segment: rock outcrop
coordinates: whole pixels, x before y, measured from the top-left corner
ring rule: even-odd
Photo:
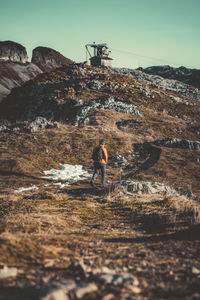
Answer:
[[[38,47],[33,50],[32,62],[28,62],[27,52],[24,46],[14,42],[10,41],[6,41],[4,42],[0,42],[0,101],[4,98],[10,93],[13,88],[22,86],[26,82],[35,78],[38,74],[55,69],[56,68],[73,63],[70,59],[66,58],[58,52],[52,49],[43,47]]]
[[[89,120],[87,116],[90,110],[101,109],[115,110],[114,111],[138,116],[143,117],[143,113],[142,115],[138,110],[135,105],[126,103],[119,101],[113,97],[109,97],[105,99],[99,99],[92,101],[87,105],[82,106],[77,113],[74,120],[74,125],[77,126],[81,124],[86,124]]]
[[[49,121],[42,117],[37,116],[34,121],[29,121],[19,122],[13,125],[0,125],[0,132],[37,132],[46,129],[55,128],[59,128],[60,124],[57,122],[56,121],[54,122]]]
[[[25,47],[17,43],[10,41],[2,41],[4,42],[0,42],[0,61],[10,61],[15,62],[26,63],[28,62],[28,58],[27,53]]]
[[[165,185],[166,184],[155,182],[147,182],[139,181],[141,182],[126,180],[128,181],[120,181],[118,184],[123,186],[127,191],[128,192],[136,193],[137,195],[138,193],[153,194],[157,193],[160,194],[165,194],[173,196],[178,196],[178,195],[177,191],[173,188]]]
[[[46,72],[56,68],[61,67],[65,65],[71,64],[74,62],[73,61],[63,56],[63,55],[56,51],[50,48],[44,47],[38,47],[33,50],[32,61],[32,63],[36,64],[42,71]]]
[[[41,117],[37,117],[34,121],[30,122],[30,123],[27,128],[28,131],[31,132],[37,132],[43,129],[54,128],[59,128],[59,123],[55,121],[56,122],[51,122],[46,120],[45,118]]]
[[[192,141],[184,139],[172,138],[169,137],[169,138],[154,140],[156,141],[146,142],[142,144],[134,144],[135,148],[141,147],[143,148],[147,148],[152,145],[168,147],[169,148],[179,148],[193,150],[200,150],[200,142],[198,141]]]
[[[31,80],[37,76],[38,74],[42,73],[41,69],[37,66],[35,64],[29,63],[23,63],[8,61],[0,61],[0,101],[8,95],[11,91],[14,88],[22,86],[25,82]]]

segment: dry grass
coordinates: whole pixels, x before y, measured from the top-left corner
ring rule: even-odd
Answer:
[[[52,168],[58,168],[62,163],[79,164],[92,168],[91,156],[93,148],[101,138],[105,139],[109,157],[120,154],[126,158],[132,153],[127,172],[129,179],[162,182],[175,188],[179,187],[181,191],[189,189],[196,194],[200,193],[199,184],[199,164],[200,152],[190,150],[162,148],[161,155],[154,165],[136,174],[134,173],[148,158],[148,154],[140,153],[140,157],[134,156],[134,143],[141,143],[159,138],[172,137],[199,140],[197,132],[192,129],[191,120],[199,120],[199,110],[200,104],[193,106],[174,104],[167,96],[155,94],[155,98],[148,98],[142,93],[136,80],[124,76],[110,75],[101,70],[102,80],[108,83],[132,84],[136,86],[130,89],[123,88],[108,91],[89,89],[81,79],[79,83],[82,88],[76,90],[69,86],[62,99],[81,99],[86,103],[96,98],[108,96],[114,96],[124,102],[128,101],[136,105],[139,111],[146,117],[142,118],[106,110],[92,111],[89,115],[90,121],[88,126],[76,127],[62,123],[59,129],[51,129],[35,133],[15,132],[2,132],[0,138],[0,186],[2,194],[0,196],[0,212],[1,216],[0,227],[0,253],[2,260],[7,261],[12,258],[13,262],[42,260],[48,257],[59,256],[59,253],[72,255],[68,248],[76,252],[81,243],[100,236],[112,236],[122,234],[122,226],[118,224],[122,222],[131,228],[141,223],[147,230],[173,230],[194,224],[199,224],[200,220],[199,206],[193,201],[175,198],[144,195],[134,197],[125,193],[121,188],[112,186],[105,197],[103,193],[99,195],[92,194],[84,184],[61,193],[57,191],[52,185],[45,187],[45,183],[52,183],[41,178],[43,171]],[[42,86],[49,78],[55,85],[55,92],[61,89],[60,82],[63,77],[74,74],[70,68],[40,76],[25,87],[24,94],[34,82]],[[120,168],[114,167],[109,160],[107,177],[111,182],[120,178]],[[12,194],[13,190],[21,186],[26,187],[34,184],[41,188],[36,192],[27,192],[23,194]],[[142,121],[135,126],[125,126],[119,130],[116,123],[125,120],[131,120],[136,118]],[[182,119],[184,114],[188,117],[189,122]],[[81,78],[82,74],[77,74],[77,79]],[[13,98],[13,106],[17,100]],[[75,188],[81,190],[75,193]],[[16,115],[22,113],[17,110]]]
[[[119,206],[123,209],[128,210],[132,216],[133,222],[141,222],[144,229],[150,232],[161,232],[169,230],[176,230],[191,226],[200,224],[200,205],[197,201],[189,199],[183,196],[174,197],[168,196],[163,196],[159,194],[152,195],[148,195],[144,194],[139,196],[136,194],[127,193],[125,189],[119,186],[113,185],[109,190],[105,198],[108,203],[112,206]]]
[[[175,200],[173,204],[176,210],[177,211],[182,215],[189,219],[189,221],[191,225],[200,224],[200,203],[194,200],[189,200],[189,199],[185,197],[181,197]]]

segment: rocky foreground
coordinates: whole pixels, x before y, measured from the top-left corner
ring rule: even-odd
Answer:
[[[57,191],[52,186],[47,193],[41,186],[39,191],[31,192],[27,191],[20,194],[1,195],[1,227],[0,246],[2,266],[0,272],[1,291],[0,299],[94,299],[198,299],[200,295],[199,283],[200,275],[199,256],[200,252],[199,233],[199,225],[187,226],[195,221],[192,201],[189,208],[186,198],[165,196],[161,194],[147,194],[129,193],[116,186],[108,187],[104,189],[97,187],[92,189],[86,181]]]

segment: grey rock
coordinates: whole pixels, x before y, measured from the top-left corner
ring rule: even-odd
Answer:
[[[101,109],[107,109],[128,114],[136,115],[142,117],[143,117],[143,113],[142,115],[137,109],[135,105],[122,102],[123,101],[118,101],[113,97],[109,97],[104,99],[100,99],[94,100],[89,102],[89,104],[82,106],[78,111],[75,117],[74,121],[74,125],[77,126],[81,124],[85,124],[85,122],[87,115],[90,110]]]
[[[127,192],[131,192],[136,194],[138,193],[153,194],[157,193],[162,194],[166,194],[174,196],[178,196],[179,195],[176,190],[164,184],[156,182],[145,182],[141,181],[139,182],[135,181],[131,181],[127,180],[128,181],[121,181],[117,182],[117,184],[123,186]]]
[[[70,265],[68,269],[75,274],[78,274],[78,276],[85,276],[87,272],[87,266],[82,262],[84,261],[73,261]]]
[[[194,195],[191,190],[189,190],[182,192],[181,195],[186,196],[188,198],[194,198]]]
[[[6,125],[0,125],[0,132],[5,131],[8,129]]]
[[[13,132],[19,132],[20,130],[20,128],[19,127],[15,127],[11,130],[13,130]]]
[[[106,283],[106,284],[119,285],[123,285],[125,284],[138,286],[139,283],[136,277],[134,277],[131,275],[127,273],[117,274],[112,274],[106,273],[99,276],[100,280]]]
[[[199,89],[192,86],[173,79],[166,79],[160,76],[147,74],[144,72],[140,70],[131,69],[125,68],[111,68],[108,70],[112,73],[115,73],[130,76],[138,80],[146,83],[150,85],[161,89],[165,91],[172,91],[180,94],[189,99],[200,101],[200,91]]]
[[[96,89],[98,90],[101,89],[102,86],[100,82],[96,80],[92,81],[90,81],[88,85],[89,88]]]
[[[198,141],[192,141],[184,139],[172,138],[167,138],[163,139],[159,139],[151,142],[146,142],[143,144],[140,145],[145,148],[145,147],[149,147],[150,145],[154,145],[167,147],[172,148],[178,148],[194,150],[199,150],[200,148],[200,142]]]
[[[141,292],[141,290],[139,287],[139,283],[138,279],[134,276],[127,273],[121,273],[117,274],[109,273],[104,273],[99,276],[99,279],[106,284],[112,285],[115,286],[119,286],[129,290],[134,293],[137,294]]]
[[[127,165],[128,163],[126,159],[122,156],[120,155],[116,155],[118,156],[113,156],[110,158],[112,162],[113,163],[119,165]]]
[[[16,277],[18,273],[18,272],[17,268],[9,267],[8,267],[4,265],[0,265],[0,279],[5,279],[11,277]]]
[[[98,290],[98,286],[94,283],[90,283],[84,282],[76,283],[73,281],[66,281],[68,282],[64,282],[58,283],[60,282],[55,283],[51,283],[51,286],[48,288],[49,290],[44,297],[40,298],[40,300],[61,300],[78,299],[82,299],[84,296],[94,292]]]
[[[54,122],[53,123],[53,128],[59,128],[60,127],[60,123],[56,121]]]
[[[182,101],[184,100],[179,97],[174,96],[170,95],[169,94],[169,98],[175,101],[175,102],[184,104],[186,102]]]
[[[46,290],[46,295],[39,299],[42,300],[68,300],[70,299],[68,295],[69,295],[72,290],[76,287],[76,283],[73,281],[65,281],[61,282],[52,282],[43,286],[42,288]]]
[[[27,128],[28,131],[31,132],[36,132],[44,129],[53,128],[59,128],[59,123],[57,122],[51,122],[46,119],[47,118],[41,117],[37,117],[34,121],[30,122],[30,123]]]
[[[129,120],[123,120],[116,123],[117,127],[120,129],[122,128],[120,127],[131,126],[129,127],[133,128],[137,125],[135,124],[140,124],[143,122],[140,120],[136,119],[133,119]]]

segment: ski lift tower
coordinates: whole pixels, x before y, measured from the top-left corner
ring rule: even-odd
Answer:
[[[112,61],[113,59],[109,57],[109,55],[111,51],[109,51],[107,46],[106,43],[98,44],[92,43],[94,44],[89,44],[85,45],[86,49],[86,57],[88,53],[89,55],[89,57],[91,66],[98,67],[103,66],[108,67],[112,67]],[[89,49],[90,48],[88,47],[93,48],[94,52],[93,57]]]

